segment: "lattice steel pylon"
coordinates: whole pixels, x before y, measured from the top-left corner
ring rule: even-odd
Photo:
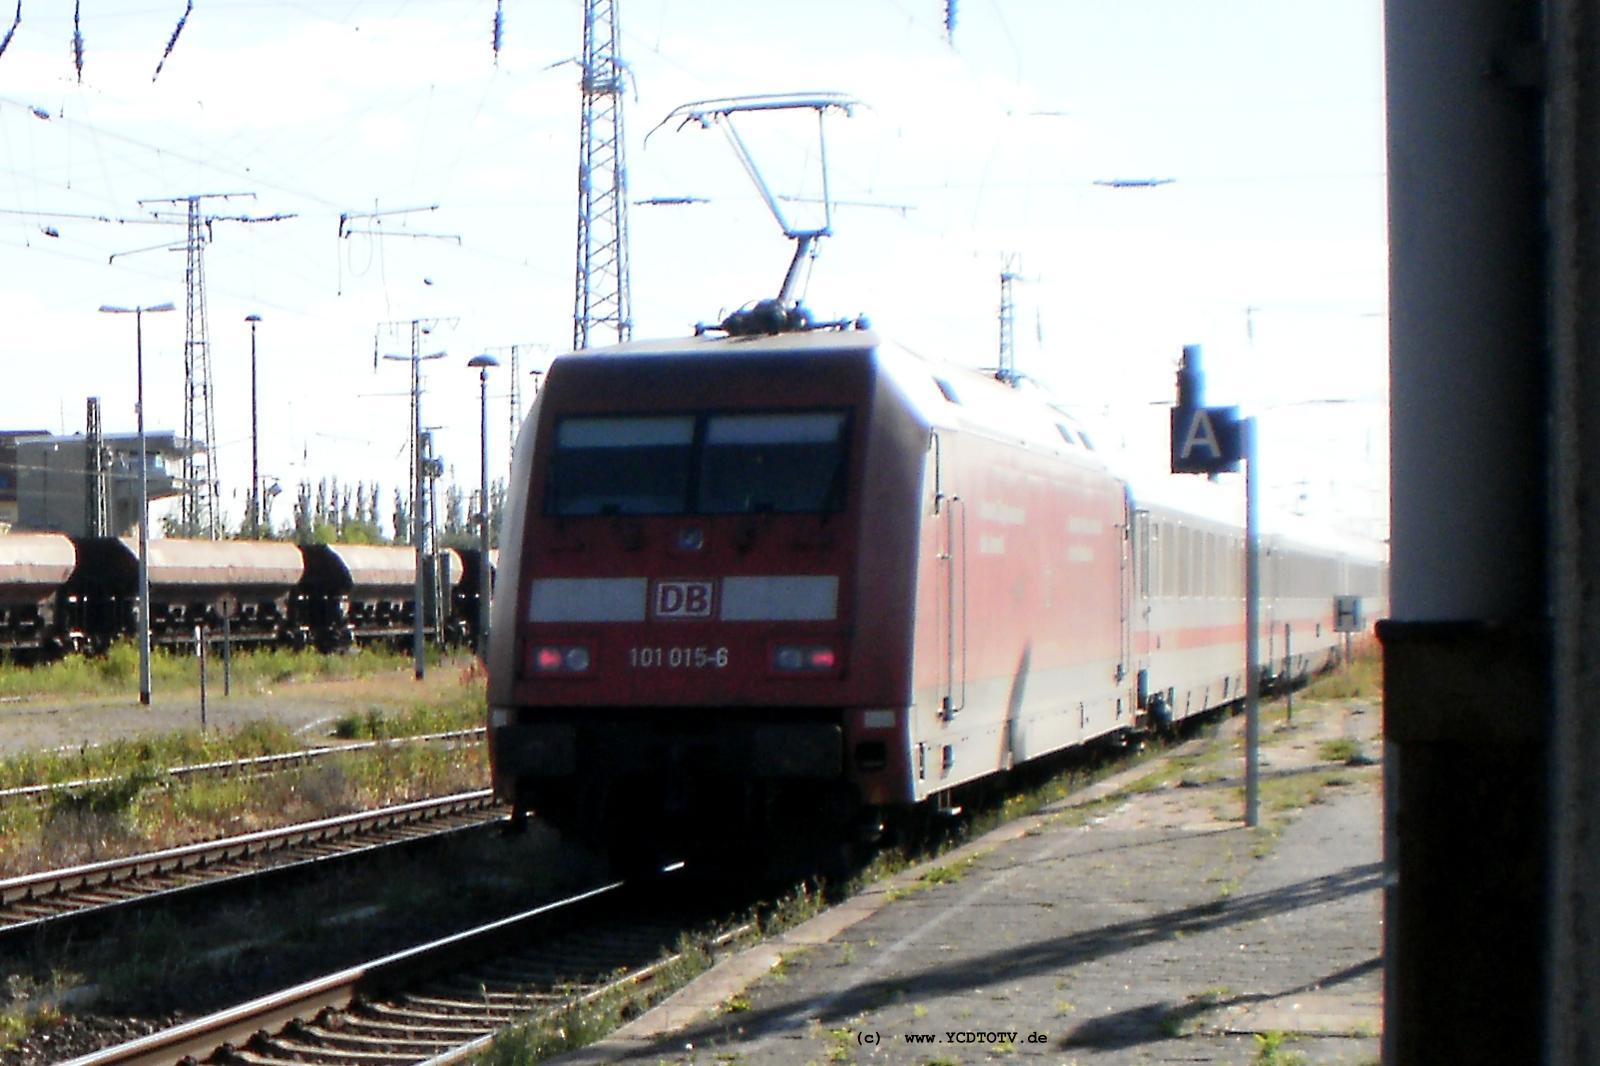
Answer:
[[[591,331],[614,329],[617,342],[629,340],[632,330],[627,217],[623,98],[626,69],[620,54],[616,0],[585,0],[583,53],[580,61],[582,96],[578,182],[579,186],[573,347],[580,350],[590,345]]]
[[[200,213],[200,196],[189,196],[187,200],[186,261],[186,320],[184,354],[185,395],[184,420],[185,451],[182,466],[184,491],[180,520],[186,536],[202,535],[216,541],[220,536],[220,511],[218,485],[212,453],[216,440],[204,273],[204,250],[208,229]],[[205,442],[204,453],[192,445],[197,439]]]
[[[999,277],[1000,283],[998,363],[996,376],[999,380],[1010,383],[1016,379],[1016,362],[1013,285],[1017,277],[1015,270],[1016,257],[1008,254]]]
[[[185,206],[186,239],[182,245],[161,245],[112,254],[109,261],[143,252],[183,248],[186,252],[186,322],[184,356],[184,435],[187,447],[182,466],[184,492],[179,522],[184,536],[203,536],[220,539],[222,519],[219,482],[214,456],[216,441],[210,353],[207,324],[204,270],[204,246],[210,240],[212,224],[218,221],[271,222],[295,218],[295,214],[203,216],[199,210],[202,199],[254,198],[254,192],[206,193],[170,198],[139,199],[141,207],[159,203]],[[151,212],[157,221],[175,224],[178,220],[155,208]],[[193,445],[198,441],[205,447],[202,455]]]

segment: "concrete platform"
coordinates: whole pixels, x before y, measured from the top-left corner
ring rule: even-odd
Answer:
[[[731,958],[603,1042],[555,1060],[567,1066],[603,1063],[961,1063],[1033,1061],[1056,1063],[1377,1063],[1381,1018],[1381,800],[1377,769],[1348,770],[1304,756],[1285,748],[1266,748],[1263,771],[1269,780],[1318,780],[1317,799],[1296,811],[1271,814],[1257,831],[1232,821],[1228,780],[1179,780],[1086,810],[1083,802],[1008,825],[958,851],[880,885],[773,941]],[[1099,795],[1114,794],[1147,767],[1096,786]]]

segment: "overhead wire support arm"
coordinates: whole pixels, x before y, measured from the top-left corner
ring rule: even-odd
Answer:
[[[458,246],[463,242],[460,234],[450,234],[423,232],[394,231],[374,229],[348,229],[342,230],[341,237],[347,238],[354,235],[359,235],[416,239],[434,239],[455,242]]]
[[[440,207],[439,203],[430,205],[363,212],[341,212],[339,216],[338,235],[341,239],[354,232],[369,233],[373,231],[353,231],[349,229],[349,223],[355,220],[366,219],[376,219],[393,215],[437,211]],[[383,235],[388,235],[386,230]]]

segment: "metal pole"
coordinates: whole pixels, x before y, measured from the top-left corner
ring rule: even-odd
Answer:
[[[1244,436],[1246,515],[1246,792],[1245,819],[1247,826],[1256,827],[1259,823],[1259,593],[1260,589],[1258,508],[1256,478],[1256,422],[1253,417],[1240,420],[1240,431]]]
[[[423,511],[426,504],[424,493],[424,458],[422,452],[422,433],[420,364],[422,360],[444,358],[444,351],[424,355],[420,353],[419,320],[413,320],[411,348],[409,356],[383,355],[385,360],[408,360],[411,366],[412,452],[413,466],[412,534],[414,544],[415,574],[413,614],[414,618],[413,648],[416,680],[422,680],[425,675],[425,657],[426,577]]]
[[[135,310],[136,326],[136,372],[137,380],[136,403],[139,469],[140,506],[138,532],[138,580],[139,614],[138,626],[140,702],[145,706],[150,706],[152,697],[149,571],[148,562],[148,487],[147,448],[143,396],[142,327],[142,307]]]
[[[207,722],[207,684],[205,631],[202,626],[196,625],[194,629],[195,651],[198,662],[199,688],[199,700],[200,720],[202,731],[206,730]]]
[[[479,653],[481,658],[487,662],[491,588],[490,583],[490,512],[488,492],[487,407],[487,366],[480,369],[481,452],[480,457],[480,563],[478,617],[479,625]]]
[[[229,614],[224,613],[223,620],[223,645],[222,654],[224,686],[224,697],[231,697],[231,623]]]
[[[1285,671],[1286,721],[1292,724],[1293,705],[1295,681],[1293,670],[1291,635],[1291,624],[1285,621],[1284,626],[1285,648]]]
[[[421,415],[420,410],[420,364],[417,341],[414,333],[411,357],[412,385],[414,483],[414,501],[412,521],[415,554],[414,625],[413,643],[415,679],[422,680],[425,676],[425,563],[423,509],[425,504],[423,470]]]
[[[251,478],[250,487],[251,539],[260,539],[260,503],[259,451],[256,328],[261,316],[252,313],[246,317],[251,329]]]

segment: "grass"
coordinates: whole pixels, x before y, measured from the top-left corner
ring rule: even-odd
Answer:
[[[482,747],[446,750],[412,745],[337,756],[297,769],[264,777],[196,779],[180,786],[160,779],[147,769],[138,769],[94,789],[63,795],[47,806],[17,805],[0,810],[0,876],[78,864],[216,837],[482,787],[489,773]]]
[[[1282,1032],[1272,1031],[1265,1033],[1255,1034],[1256,1055],[1252,1061],[1252,1066],[1303,1066],[1308,1061],[1302,1052],[1287,1050],[1282,1046],[1293,1038]]]
[[[368,646],[346,654],[326,655],[314,651],[272,647],[244,647],[233,649],[230,670],[234,686],[265,688],[297,681],[369,678],[401,669],[411,663],[410,657],[389,649]],[[121,640],[100,656],[69,656],[53,662],[30,667],[8,664],[0,669],[0,696],[41,696],[73,697],[126,695],[138,688],[138,650],[133,640]],[[188,691],[198,689],[198,674],[192,649],[176,650],[158,646],[151,651],[152,685],[166,691]],[[213,644],[208,665],[208,683],[220,690],[223,670],[219,646]]]
[[[305,767],[261,777],[199,777],[177,781],[164,772],[172,767],[303,750],[307,742],[281,723],[260,720],[233,730],[182,730],[67,750],[22,752],[0,759],[0,788],[88,781],[95,783],[55,794],[45,805],[22,803],[0,806],[0,876],[63,866],[452,792],[483,788],[489,776],[482,746],[449,749],[425,745],[388,746],[324,758]],[[406,676],[406,705],[389,712],[373,707],[353,716],[347,735],[388,738],[480,725],[483,719],[483,674],[469,668],[421,701],[411,694]],[[266,652],[253,677],[280,676],[303,657],[287,652]],[[383,652],[339,657],[357,674],[390,661]]]
[[[1353,737],[1342,737],[1322,742],[1318,746],[1318,755],[1324,762],[1346,762],[1364,753],[1363,745]]]
[[[1340,669],[1324,675],[1314,680],[1297,694],[1297,698],[1311,701],[1349,699],[1381,699],[1383,688],[1383,673],[1381,652],[1376,646],[1368,644],[1358,648],[1351,660]]]

